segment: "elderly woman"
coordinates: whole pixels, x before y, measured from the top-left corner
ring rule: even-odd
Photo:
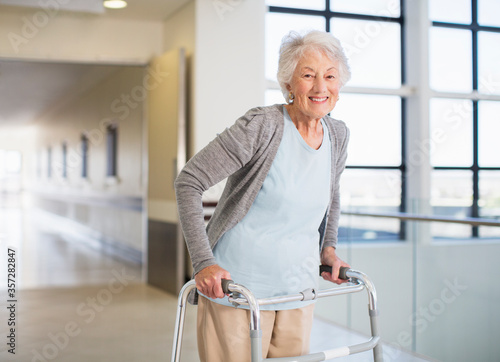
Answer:
[[[339,268],[348,265],[336,256],[337,232],[340,208],[339,201],[339,178],[345,167],[349,132],[345,124],[328,116],[338,101],[340,88],[351,78],[346,58],[338,40],[328,33],[313,31],[302,36],[293,32],[284,38],[280,50],[278,80],[288,104],[251,109],[190,160],[178,177],[175,184],[180,220],[194,269],[197,289],[201,295],[198,299],[198,347],[201,361],[250,361],[249,314],[247,310],[234,307],[227,301],[221,287],[221,278],[232,279],[253,291],[257,298],[293,294],[318,285],[318,266],[320,262],[333,267],[332,273],[323,273],[322,278],[339,284],[345,281],[338,278]],[[261,307],[261,324],[263,332],[263,358],[282,357],[308,354],[314,303],[291,302]],[[211,220],[205,230],[202,205],[202,192],[226,178],[227,182]]]

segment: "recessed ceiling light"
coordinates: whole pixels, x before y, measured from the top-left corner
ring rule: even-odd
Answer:
[[[104,7],[111,9],[119,9],[124,8],[127,6],[127,2],[123,0],[104,0],[103,5],[104,3]]]

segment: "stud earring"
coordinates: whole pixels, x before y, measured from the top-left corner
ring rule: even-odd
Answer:
[[[295,98],[293,93],[290,91],[288,95],[288,102],[289,104],[293,104],[294,100],[294,98]]]

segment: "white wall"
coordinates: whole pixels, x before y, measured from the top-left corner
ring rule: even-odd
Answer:
[[[178,48],[184,48],[188,57],[192,56],[195,49],[195,1],[193,0],[184,6],[165,20],[163,24],[163,51],[169,51]]]
[[[200,150],[220,132],[233,123],[250,108],[263,105],[265,85],[264,80],[265,8],[264,0],[240,1],[215,1],[197,0],[195,12],[196,20],[196,42],[193,74],[195,83],[192,126],[191,155]]]
[[[146,64],[152,55],[161,53],[162,22],[127,21],[112,19],[106,19],[95,15],[43,10],[21,9],[23,10],[1,11],[0,16],[0,44],[0,57],[9,58],[88,62]]]

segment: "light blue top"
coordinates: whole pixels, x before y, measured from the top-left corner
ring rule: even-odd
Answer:
[[[284,109],[284,133],[278,151],[263,185],[249,211],[239,223],[223,235],[214,249],[214,256],[219,265],[230,272],[234,282],[247,286],[259,298],[295,294],[309,288],[318,288],[319,242],[319,227],[327,209],[330,200],[331,146],[327,128],[323,122],[323,142],[318,150],[311,148],[304,140],[291,120],[288,114]],[[290,302],[260,307],[263,310],[282,310],[303,307],[313,302]],[[225,305],[231,305],[226,298],[222,299],[215,299],[214,302]]]

